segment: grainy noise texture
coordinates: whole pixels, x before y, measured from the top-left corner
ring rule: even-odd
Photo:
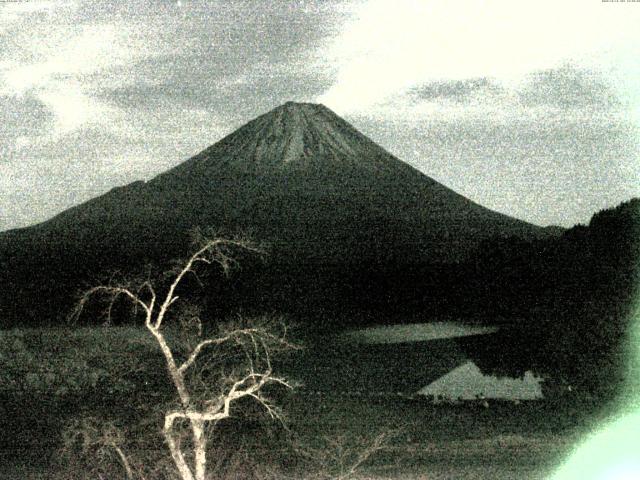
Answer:
[[[531,2],[515,5],[505,1],[487,2],[458,1],[455,6],[437,2],[333,1],[286,1],[275,4],[253,1],[46,1],[0,2],[0,230],[28,226],[122,184],[148,179],[177,164],[259,114],[289,100],[324,103],[395,155],[477,203],[536,224],[569,226],[587,220],[594,211],[614,205],[640,192],[638,149],[639,92],[637,84],[640,37],[635,33],[640,10],[636,6],[594,2]]]
[[[0,479],[223,479],[541,479],[638,478],[640,289],[640,0],[277,0],[0,0]]]

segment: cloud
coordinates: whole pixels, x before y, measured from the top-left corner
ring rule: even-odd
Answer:
[[[27,95],[18,98],[4,95],[0,97],[0,137],[2,140],[0,143],[0,163],[7,162],[7,156],[21,144],[29,142],[31,138],[37,137],[41,136],[43,131],[47,129],[53,122],[53,116],[45,104],[39,99],[33,96]]]
[[[46,106],[55,120],[47,131],[47,137],[53,141],[88,124],[98,124],[108,125],[118,113],[116,109],[100,101],[91,95],[87,80],[115,66],[125,64],[140,56],[149,55],[148,50],[136,44],[130,27],[122,23],[83,23],[77,16],[78,2],[57,3],[46,8],[38,2],[34,2],[39,8],[25,9],[23,14],[15,21],[10,30],[2,35],[2,40],[8,39],[9,47],[0,54],[0,94],[17,98],[27,95],[33,97]],[[43,135],[39,135],[38,141],[43,141]]]
[[[527,105],[519,101],[519,90],[511,90],[491,96],[452,101],[439,96],[432,100],[420,100],[404,97],[377,109],[377,114],[360,114],[348,116],[351,121],[378,142],[387,147],[400,158],[444,184],[482,205],[540,225],[555,224],[567,226],[587,221],[594,212],[640,195],[640,167],[638,163],[640,130],[629,114],[618,107],[572,101],[570,108],[563,103],[557,104],[555,95],[545,93]]]
[[[259,2],[184,2],[183,16],[167,15],[152,16],[139,35],[142,43],[156,46],[156,56],[136,59],[128,64],[112,67],[107,81],[94,81],[95,91],[101,98],[123,107],[160,108],[168,102],[183,105],[188,108],[208,108],[219,114],[246,119],[287,100],[312,100],[318,91],[329,86],[332,79],[322,69],[317,47],[331,33],[331,26],[341,14],[332,11],[338,2],[282,2],[277,5]]]
[[[0,189],[3,193],[0,203],[0,228],[18,227],[48,219],[60,211],[99,195],[114,187],[145,177],[151,166],[163,166],[153,155],[153,146],[140,141],[135,143],[130,140],[124,142],[122,137],[95,126],[86,126],[55,139],[39,143],[31,143],[15,150],[5,162],[0,164]]]
[[[0,228],[13,228],[45,220],[60,211],[104,193],[112,188],[141,179],[149,179],[185,160],[220,138],[226,131],[226,125],[214,114],[204,109],[187,109],[168,104],[163,110],[127,110],[124,116],[106,128],[98,122],[89,122],[56,138],[47,137],[38,143],[32,137],[21,145],[14,145],[9,155],[0,162],[0,217],[4,217]]]
[[[554,69],[548,69],[531,74],[523,87],[518,92],[520,101],[527,105],[549,105],[561,108],[598,108],[615,109],[621,106],[613,90],[605,81],[600,73],[567,65]]]
[[[187,110],[206,110],[231,126],[238,126],[247,120],[289,100],[307,101],[330,82],[329,78],[316,75],[290,63],[272,64],[257,64],[245,66],[233,73],[221,74],[213,63],[216,57],[199,58],[186,55],[182,56],[157,58],[152,61],[144,60],[134,66],[138,80],[127,84],[96,86],[92,92],[98,99],[128,111],[143,110],[168,115],[170,110],[178,107]],[[171,69],[171,74],[163,77],[154,77],[153,73],[146,75],[146,71],[164,70]]]
[[[68,7],[72,2],[33,0],[31,1],[15,2],[3,2],[0,6],[0,33],[3,33],[23,21],[26,16],[32,16],[36,14],[48,13],[56,9]]]
[[[2,196],[0,207],[11,220],[7,227],[26,225],[30,216],[36,221],[118,184],[152,176],[193,155],[249,119],[287,100],[309,100],[331,83],[327,76],[316,74],[321,70],[317,47],[330,35],[342,16],[341,2],[294,1],[271,4],[265,2],[183,1],[180,9],[174,1],[134,0],[126,2],[80,1],[68,2],[29,2],[29,7],[12,8],[11,18],[0,26],[0,39],[5,47],[0,54],[0,101],[18,112],[9,119],[0,139],[0,150],[6,154],[3,165]]]
[[[458,0],[453,14],[451,5],[445,2],[431,2],[371,0],[362,4],[335,40],[325,51],[328,68],[336,71],[334,84],[320,96],[318,100],[341,113],[364,111],[420,84],[432,81],[490,77],[502,82],[516,82],[532,71],[557,67],[568,60],[592,65],[605,61],[612,48],[640,44],[640,39],[635,33],[640,14],[640,9],[614,9],[612,5],[574,0],[559,2],[544,0],[532,2]]]
[[[417,85],[406,92],[390,98],[376,108],[396,109],[404,116],[410,111],[414,116],[421,113],[456,121],[491,114],[491,121],[518,121],[524,118],[553,121],[559,118],[566,120],[569,116],[589,122],[596,117],[602,120],[617,120],[630,114],[618,97],[611,82],[600,72],[565,63],[558,67],[531,72],[518,82],[506,83],[487,77],[450,80],[427,81]]]
[[[396,2],[288,1],[276,2],[183,0],[180,8],[175,1],[131,0],[126,2],[76,0],[67,2],[21,2],[0,5],[0,108],[1,185],[0,208],[16,227],[47,216],[116,185],[151,176],[189,157],[255,116],[287,100],[320,101],[342,114],[350,114],[354,124],[414,165],[482,203],[543,223],[561,218],[562,213],[547,213],[558,201],[583,203],[571,210],[570,219],[583,219],[589,208],[636,190],[629,185],[639,177],[628,112],[640,112],[640,92],[635,81],[640,41],[632,28],[640,17],[640,10],[583,1],[520,3],[503,0],[457,2],[455,16],[445,3],[402,0]],[[520,192],[507,181],[512,174]],[[607,173],[598,180],[596,168]],[[550,203],[535,204],[541,197]]]
[[[558,67],[531,72],[518,82],[509,83],[486,77],[427,81],[391,98],[368,111],[352,114],[351,120],[384,146],[389,146],[396,155],[442,183],[485,206],[541,225],[556,224],[567,226],[588,221],[593,212],[640,195],[640,128],[631,109],[620,100],[612,80],[599,71],[564,63]]]
[[[467,100],[472,96],[481,93],[487,94],[496,91],[502,90],[501,86],[487,78],[471,78],[469,79],[444,81],[444,80],[428,82],[416,86],[410,89],[408,94],[418,100],[425,100],[429,101],[438,100],[444,100],[463,101]]]

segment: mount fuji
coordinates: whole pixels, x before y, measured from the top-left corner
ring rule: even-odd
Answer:
[[[0,294],[0,312],[6,317],[43,314],[43,310],[33,306],[45,303],[44,310],[50,316],[51,298],[63,298],[97,272],[163,262],[187,252],[189,231],[195,227],[213,227],[222,232],[246,232],[271,246],[270,262],[292,266],[329,265],[396,265],[457,262],[468,256],[484,240],[495,236],[546,237],[546,229],[489,210],[455,192],[393,156],[326,107],[317,104],[288,102],[253,120],[185,162],[147,182],[139,181],[113,190],[32,227],[0,233],[0,280],[7,286]]]

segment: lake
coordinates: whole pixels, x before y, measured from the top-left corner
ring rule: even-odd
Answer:
[[[407,377],[415,377],[406,373],[410,370],[417,371],[422,370],[431,374],[428,383],[421,385],[414,385],[416,393],[447,400],[468,400],[482,398],[508,400],[530,400],[542,398],[541,379],[528,370],[522,378],[501,378],[483,374],[470,358],[460,349],[460,341],[455,340],[467,337],[487,336],[487,342],[492,340],[491,334],[498,332],[500,327],[470,325],[463,322],[439,322],[373,327],[350,331],[341,336],[341,340],[352,347],[355,352],[360,352],[363,366],[370,364],[368,352],[387,352],[379,357],[378,370],[386,365],[388,370]],[[416,363],[415,353],[402,358],[390,353],[395,350],[407,352],[419,352],[420,361]],[[360,371],[363,376],[370,377],[368,373]],[[354,364],[357,371],[357,355]]]

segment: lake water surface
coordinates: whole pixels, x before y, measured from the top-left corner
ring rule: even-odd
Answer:
[[[479,398],[510,400],[530,400],[542,398],[541,379],[528,370],[522,378],[502,378],[483,374],[471,359],[467,358],[456,367],[431,383],[419,389],[418,393],[448,400],[469,400]],[[424,348],[428,350],[430,341],[452,339],[496,333],[499,327],[469,325],[462,322],[440,322],[374,327],[347,332],[343,336],[343,340],[362,345],[379,345],[406,344],[424,342]]]

